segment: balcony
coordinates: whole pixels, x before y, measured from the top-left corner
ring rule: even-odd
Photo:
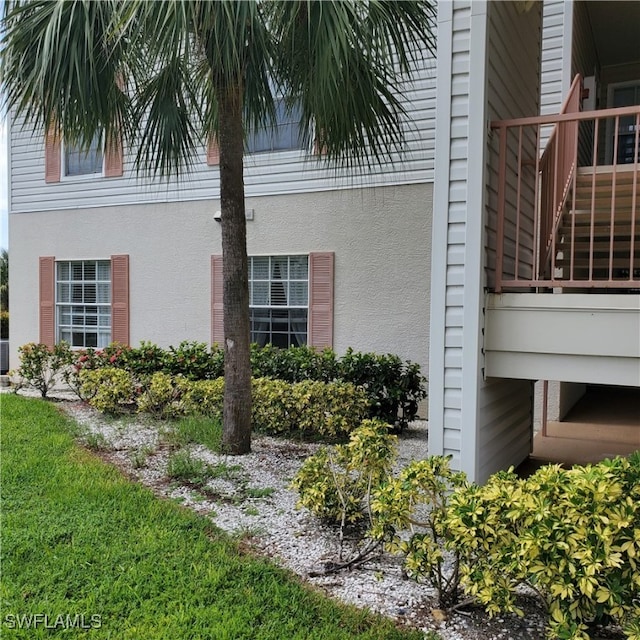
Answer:
[[[495,292],[583,292],[640,293],[640,199],[639,170],[640,106],[581,112],[581,80],[577,75],[560,114],[491,122],[497,156],[492,159],[492,174],[489,231],[489,289]]]

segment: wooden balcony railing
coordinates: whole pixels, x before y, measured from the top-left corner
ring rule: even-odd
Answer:
[[[498,150],[496,180],[495,232],[496,236],[494,284],[495,291],[544,288],[640,290],[640,179],[640,106],[584,112],[579,112],[581,84],[577,77],[560,114],[492,122],[491,127],[498,133]],[[553,129],[545,145],[544,139],[551,125]]]

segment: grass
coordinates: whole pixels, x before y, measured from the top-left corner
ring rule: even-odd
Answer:
[[[176,480],[184,481],[197,486],[204,486],[208,480],[218,478],[225,478],[229,479],[233,478],[236,472],[242,468],[238,465],[230,465],[224,462],[212,465],[200,459],[195,457],[186,449],[180,449],[171,455],[168,462],[167,474],[169,478]]]
[[[221,452],[222,446],[222,426],[219,421],[200,416],[191,416],[179,419],[171,427],[170,439],[180,446],[191,444],[202,444],[210,450],[214,452]]]
[[[422,633],[399,630],[389,621],[353,608],[343,607],[304,587],[295,577],[263,560],[243,553],[237,542],[217,530],[207,519],[187,511],[172,502],[157,499],[150,491],[125,479],[116,469],[103,463],[91,452],[76,446],[71,435],[75,426],[48,402],[4,394],[0,399],[2,416],[1,514],[2,568],[0,631],[1,638],[34,639],[49,637],[132,640],[245,639],[255,640],[372,638],[397,639],[422,638]],[[18,628],[30,621],[32,629]]]

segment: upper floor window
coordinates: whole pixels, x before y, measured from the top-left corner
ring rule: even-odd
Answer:
[[[277,347],[285,348],[307,344],[308,330],[309,264],[308,256],[254,256],[249,258],[250,318],[251,341],[263,346],[269,343]]]
[[[73,347],[82,347],[105,348],[111,341],[111,260],[91,260],[89,261],[61,261],[56,263],[56,311],[57,341],[63,340]]]
[[[88,149],[82,149],[77,146],[64,143],[64,175],[69,177],[87,175],[102,174],[104,157],[102,146],[98,144],[98,138],[96,135]]]
[[[300,125],[302,114],[301,107],[297,104],[291,107],[286,106],[284,98],[275,101],[276,117],[276,123],[274,127],[262,127],[257,130],[249,132],[246,144],[246,153],[268,152],[300,149],[304,148],[301,136]]]

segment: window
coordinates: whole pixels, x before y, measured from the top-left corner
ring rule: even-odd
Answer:
[[[308,299],[309,295],[309,263],[308,256],[262,256],[249,258],[250,319],[251,341],[263,346],[269,343],[282,348],[307,344]]]
[[[300,128],[302,113],[299,105],[287,108],[284,99],[278,99],[275,104],[276,114],[276,127],[262,127],[255,131],[250,132],[246,144],[247,153],[269,152],[287,150],[303,149]]]
[[[98,137],[96,136],[92,142],[88,150],[81,149],[74,145],[64,144],[64,175],[69,177],[87,175],[102,174],[103,170],[103,152],[102,147],[98,145]]]
[[[94,261],[62,261],[56,263],[56,303],[57,341],[64,340],[73,347],[84,347],[105,348],[111,341],[111,260]]]

